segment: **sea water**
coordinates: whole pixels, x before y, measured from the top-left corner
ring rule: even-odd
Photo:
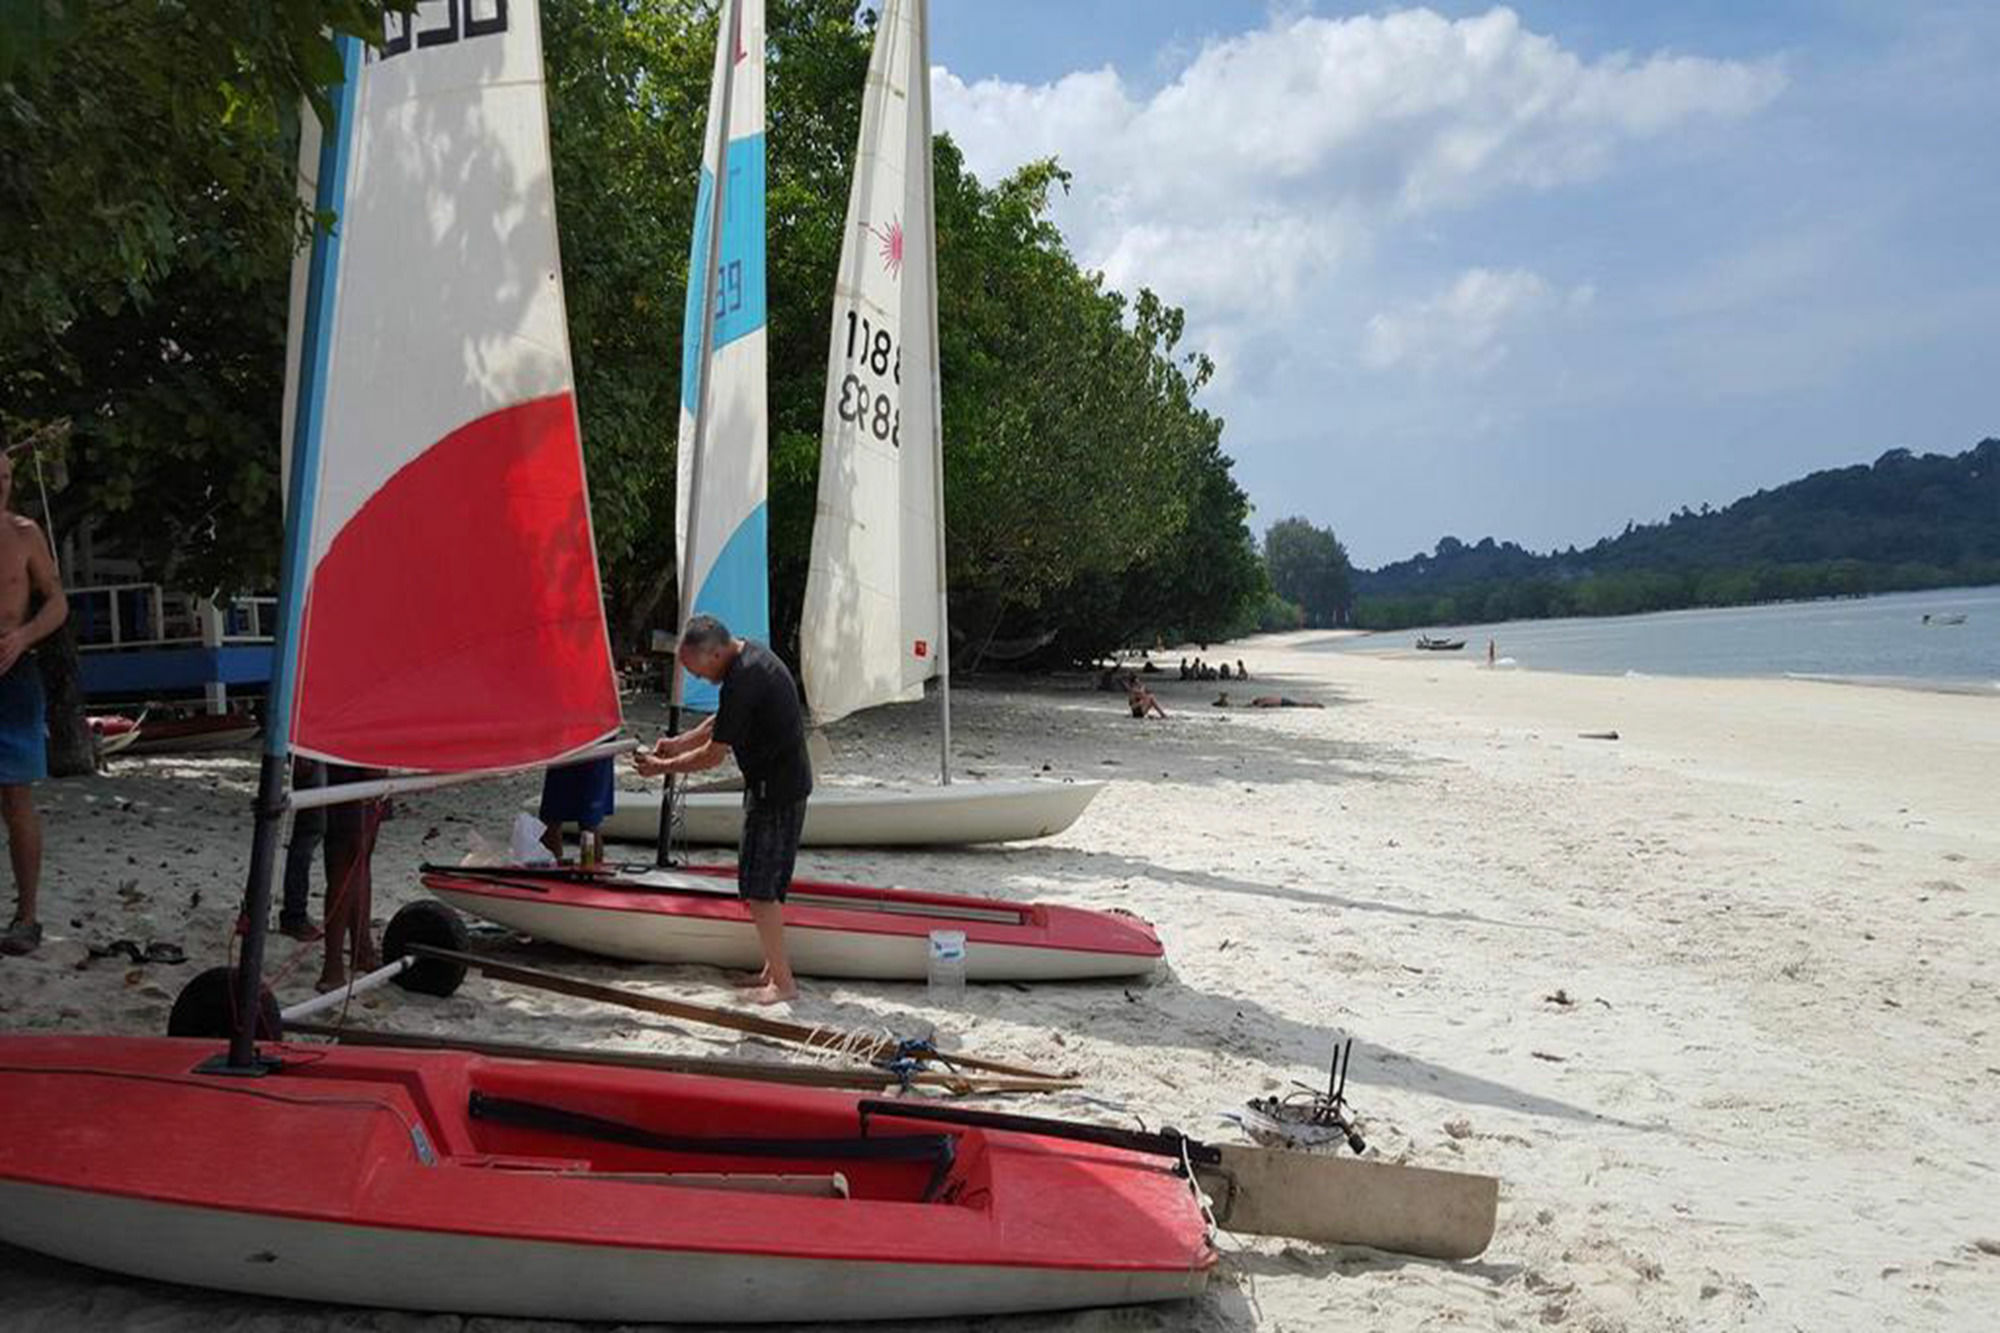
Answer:
[[[1627,616],[1422,627],[1365,636],[1311,640],[1305,647],[1341,651],[1411,650],[1418,635],[1466,639],[1466,649],[1439,657],[1484,660],[1489,638],[1499,656],[1523,668],[1605,675],[1784,676],[2000,695],[2000,586]],[[1963,615],[1963,624],[1939,623]]]

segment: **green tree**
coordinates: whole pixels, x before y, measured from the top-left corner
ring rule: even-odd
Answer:
[[[1307,519],[1295,517],[1275,523],[1265,534],[1264,556],[1272,586],[1278,596],[1299,606],[1311,626],[1333,626],[1345,621],[1351,602],[1351,571],[1346,551],[1331,529],[1314,527]]]

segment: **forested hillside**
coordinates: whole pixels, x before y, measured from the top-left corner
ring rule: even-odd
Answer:
[[[1488,538],[1472,545],[1446,536],[1433,552],[1355,575],[1354,623],[1373,628],[1575,615],[1619,614],[1677,608],[2000,582],[2000,440],[1989,438],[1955,457],[1891,449],[1872,464],[1828,470],[1749,496],[1719,510],[1684,508],[1660,524],[1634,525],[1589,547],[1540,555]]]

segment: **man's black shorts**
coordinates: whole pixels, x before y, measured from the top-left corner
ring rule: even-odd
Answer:
[[[746,803],[738,865],[738,892],[743,899],[764,902],[784,902],[793,874],[808,802],[802,800],[777,804]]]

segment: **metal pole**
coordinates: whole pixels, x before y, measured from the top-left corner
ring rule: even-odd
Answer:
[[[934,160],[929,73],[928,0],[915,0],[917,64],[914,74],[918,87],[908,91],[919,100],[922,133],[921,160],[923,242],[929,246],[925,316],[929,329],[936,556],[939,597],[940,784],[951,784],[951,740],[949,610],[944,469],[939,355]]]
[[[284,817],[291,704],[296,684],[314,500],[312,485],[316,475],[326,387],[320,377],[330,335],[336,254],[334,237],[320,232],[313,241],[300,362],[280,595],[280,609],[264,753],[261,759],[248,883],[244,899],[245,935],[238,964],[237,993],[226,1071],[255,1074],[263,1067],[254,1046],[262,995],[261,977],[279,830]],[[349,137],[361,67],[361,41],[351,36],[340,38],[345,78],[333,96],[334,120],[321,142],[315,200],[318,212],[338,214],[344,209]]]
[[[402,793],[425,791],[491,779],[551,766],[544,762],[529,765],[483,769],[460,772],[413,774],[312,788],[292,793],[287,806],[294,811],[321,808],[357,801],[378,799]],[[629,753],[640,747],[638,742],[627,737],[592,745],[555,761],[554,766],[578,764]]]
[[[697,590],[694,578],[702,490],[701,478],[710,414],[711,369],[719,280],[719,269],[729,172],[729,130],[737,43],[740,39],[740,0],[729,0],[719,17],[718,48],[722,55],[715,178],[712,189],[709,231],[703,259],[703,294],[696,366],[699,382],[696,399],[685,541],[681,553],[678,629],[670,675],[669,731],[679,732],[686,679],[679,650]],[[673,778],[668,776],[663,794],[656,847],[656,866],[672,865],[671,840],[673,813],[677,795]]]

